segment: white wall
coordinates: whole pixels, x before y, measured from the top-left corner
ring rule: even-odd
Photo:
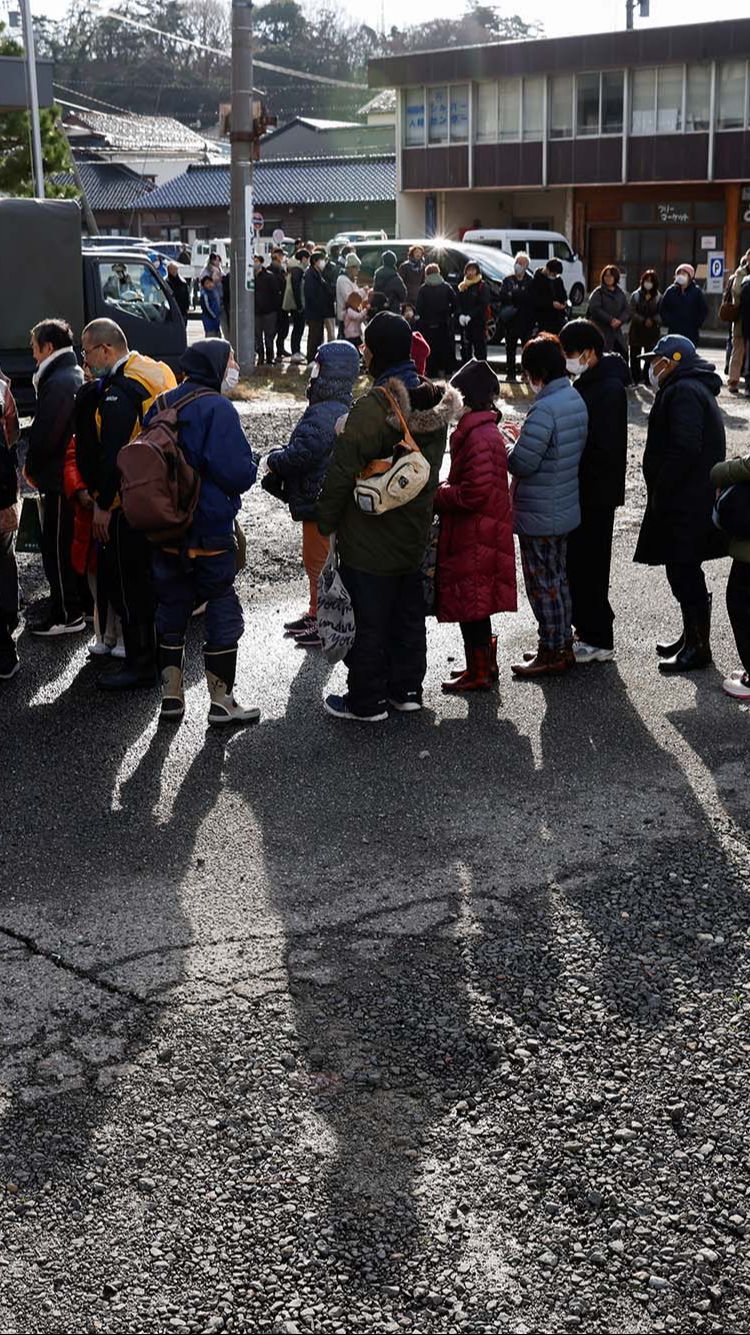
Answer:
[[[568,193],[565,189],[538,189],[526,191],[489,191],[443,192],[444,202],[444,225],[446,234],[457,236],[460,230],[470,228],[475,219],[479,219],[483,227],[507,227],[515,220],[535,220],[540,228],[566,232],[566,197]]]
[[[425,228],[425,194],[414,192],[399,192],[396,197],[396,238],[423,237]]]

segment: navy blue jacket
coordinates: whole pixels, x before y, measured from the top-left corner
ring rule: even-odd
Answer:
[[[351,408],[353,387],[360,369],[359,354],[351,343],[337,340],[321,345],[314,360],[320,369],[316,378],[312,379],[308,390],[309,404],[285,447],[271,451],[267,461],[270,469],[287,483],[287,500],[293,520],[306,520],[315,518],[316,502],[322,487],[335,438],[334,426],[337,420]]]
[[[708,308],[704,292],[692,281],[684,291],[678,284],[674,283],[667,288],[662,298],[660,312],[661,322],[667,326],[668,333],[681,335],[688,338],[697,346],[701,327],[707,318]]]
[[[198,387],[215,391],[188,404],[179,416],[181,447],[188,461],[201,475],[201,490],[193,523],[187,538],[187,545],[192,548],[215,550],[229,549],[233,543],[234,519],[241,506],[241,495],[251,487],[257,474],[257,465],[234,406],[219,392],[230,354],[230,345],[223,339],[198,340],[181,357],[180,366],[188,378],[180,385],[163,396],[169,404],[177,404]],[[144,420],[146,425],[156,409],[152,407]]]

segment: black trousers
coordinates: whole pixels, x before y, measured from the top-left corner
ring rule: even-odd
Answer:
[[[266,364],[272,364],[274,360],[274,340],[276,335],[277,321],[277,313],[273,311],[264,315],[255,315],[255,338],[256,356],[258,363],[262,364],[265,358]]]
[[[727,609],[741,663],[746,671],[750,674],[750,563],[734,559],[732,563],[726,591],[726,599]]]
[[[55,621],[67,621],[81,615],[82,605],[79,583],[71,564],[71,553],[74,519],[72,506],[61,493],[45,493],[43,500],[43,516],[41,546],[42,560],[51,595],[51,615]]]
[[[427,374],[431,377],[441,374],[449,376],[453,374],[456,366],[455,345],[455,335],[451,325],[447,324],[442,326],[420,325],[420,331],[430,346],[430,353],[427,364]]]
[[[402,575],[378,575],[341,565],[340,574],[352,600],[356,627],[355,643],[345,660],[348,671],[348,703],[353,713],[367,715],[382,711],[389,697],[400,700],[416,696],[419,700],[426,669],[426,638],[424,593],[421,571]]]
[[[122,620],[124,637],[137,626],[153,626],[155,615],[155,602],[152,579],[151,560],[152,548],[145,535],[130,528],[121,509],[115,509],[111,515],[109,540],[100,553],[100,577],[112,606]]]
[[[701,564],[697,562],[667,562],[665,569],[667,578],[673,595],[681,607],[702,608],[706,604],[708,597],[705,579]]]
[[[532,335],[528,327],[523,328],[511,326],[506,329],[505,341],[506,347],[506,372],[509,377],[516,375],[516,360],[518,346],[522,348]]]
[[[15,550],[15,532],[0,533],[0,651],[12,649],[13,644],[12,633],[18,625],[19,597],[18,577]]]
[[[609,601],[610,575],[615,511],[611,509],[595,509],[582,512],[582,524],[568,535],[567,558],[567,572],[572,604],[572,624],[580,640],[597,648],[610,649],[614,647],[613,632],[614,614]]]
[[[486,334],[486,326],[484,317],[476,317],[471,319],[469,324],[461,327],[461,341],[462,359],[465,363],[473,357],[478,360],[486,360],[487,351]]]
[[[285,354],[285,341],[289,332],[290,324],[290,314],[282,310],[277,313],[276,348],[276,355],[280,357]]]
[[[324,335],[324,320],[308,320],[307,355],[308,362],[313,361],[320,345],[323,341]]]
[[[297,311],[291,317],[291,351],[292,355],[299,354],[301,350],[301,344],[305,323],[304,313]]]
[[[465,647],[467,651],[478,648],[484,648],[488,646],[492,634],[491,619],[487,617],[476,621],[463,621],[459,623]]]

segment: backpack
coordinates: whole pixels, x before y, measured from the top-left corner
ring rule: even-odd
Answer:
[[[169,403],[164,395],[159,395],[154,402],[154,413],[146,426],[117,454],[117,466],[121,475],[121,502],[126,521],[134,530],[144,532],[151,542],[161,544],[182,538],[190,528],[197,505],[200,491],[200,476],[185,457],[179,442],[179,414],[181,409],[201,397],[216,396],[216,391],[205,388],[192,391],[175,403]]]
[[[397,403],[388,390],[379,386],[377,391],[384,395],[398,418],[404,434],[390,458],[373,460],[358,478],[354,490],[355,503],[362,512],[375,515],[384,514],[413,500],[425,488],[430,476],[430,464],[413,438]]]

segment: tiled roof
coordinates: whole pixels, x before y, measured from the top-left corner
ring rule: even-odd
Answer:
[[[377,93],[372,99],[359,109],[359,115],[395,113],[396,109],[396,90],[391,88],[386,88]]]
[[[153,189],[152,183],[127,167],[118,164],[98,163],[80,163],[77,168],[92,211],[116,211],[125,210],[135,206],[145,193]],[[53,175],[52,179],[55,185],[76,185],[72,172],[60,172]]]
[[[272,160],[256,164],[253,171],[253,206],[381,202],[392,201],[395,197],[395,155],[362,155],[350,157]],[[191,165],[186,172],[156,189],[142,205],[150,211],[202,208],[229,208],[230,174],[228,167]]]
[[[88,109],[60,100],[65,110],[64,117],[65,128],[71,130],[73,142],[86,138],[86,131],[104,147],[125,152],[200,153],[206,144],[205,138],[172,118],[134,115],[120,115]]]

